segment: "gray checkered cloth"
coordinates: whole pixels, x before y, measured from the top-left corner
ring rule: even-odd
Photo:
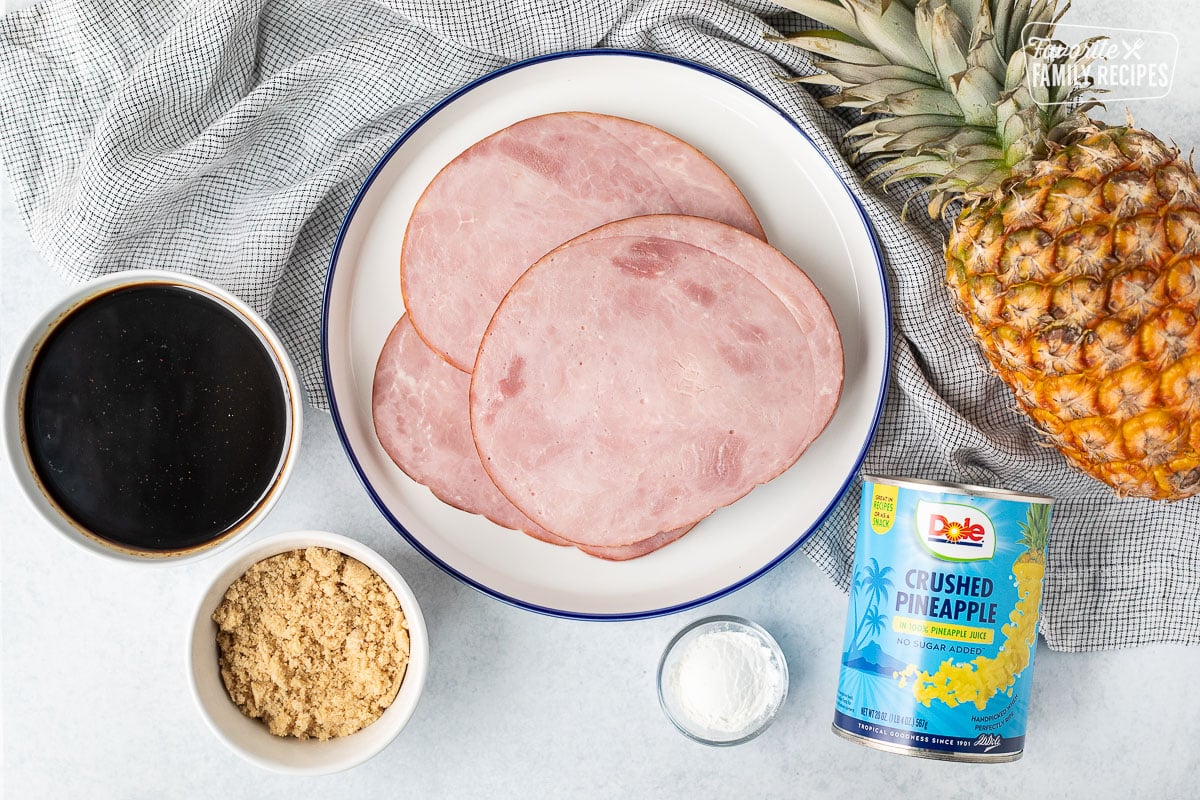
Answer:
[[[867,471],[973,483],[1056,496],[1042,629],[1049,646],[1070,651],[1200,639],[1200,504],[1116,500],[1106,488],[1070,470],[1056,452],[1039,444],[1004,386],[992,377],[945,296],[940,252],[945,228],[918,215],[899,221],[900,196],[863,183],[839,153],[839,140],[849,118],[823,111],[807,92],[778,81],[780,73],[811,74],[810,59],[797,49],[764,41],[763,33],[797,30],[809,23],[768,3],[701,0],[442,2],[435,0],[126,0],[122,2],[53,1],[6,16],[0,24],[0,148],[17,206],[36,246],[54,268],[75,281],[124,268],[169,268],[202,276],[229,288],[267,316],[290,348],[315,406],[327,407],[318,349],[321,295],[331,247],[343,216],[369,170],[405,128],[454,88],[517,59],[573,48],[599,46],[657,51],[715,67],[751,85],[788,112],[816,143],[870,213],[886,256],[895,327],[892,381],[881,426],[864,465]],[[851,564],[860,484],[856,483],[805,548],[843,589]]]

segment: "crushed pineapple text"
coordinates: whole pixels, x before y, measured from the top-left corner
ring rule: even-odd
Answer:
[[[992,595],[994,587],[992,580],[982,577],[912,569],[905,574],[905,585],[914,591],[897,591],[894,611],[920,615],[933,619],[949,619],[966,622],[992,623],[996,621],[997,603],[983,601]]]

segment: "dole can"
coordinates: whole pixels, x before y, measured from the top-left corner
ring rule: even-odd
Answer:
[[[841,736],[872,747],[908,755],[958,761],[1012,761],[1023,752],[1044,575],[1052,499],[978,486],[889,477],[864,476],[852,579],[833,730]]]

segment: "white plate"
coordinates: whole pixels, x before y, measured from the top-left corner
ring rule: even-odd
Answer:
[[[322,348],[333,418],[350,459],[379,509],[416,548],[456,577],[501,600],[545,613],[582,618],[628,619],[678,611],[712,599],[748,583],[790,554],[827,514],[855,474],[878,420],[887,379],[890,329],[887,297],[878,247],[862,211],[816,148],[780,110],[740,83],[697,65],[642,53],[582,50],[521,62],[476,81],[440,103],[403,135],[373,171],[348,213],[332,256],[325,296]],[[561,110],[583,110],[618,115],[652,124],[698,147],[734,179],[757,212],[770,241],[806,270],[829,300],[844,340],[846,377],[841,403],[830,425],[793,468],[731,506],[717,511],[676,543],[636,560],[613,563],[544,543],[447,506],[395,467],[375,438],[371,414],[371,392],[375,363],[386,337],[403,310],[397,263],[405,227],[419,194],[448,161],[483,137],[527,117]]]

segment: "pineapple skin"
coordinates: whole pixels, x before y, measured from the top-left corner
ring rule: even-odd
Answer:
[[[1073,465],[1112,487],[1119,495],[1171,500],[1200,494],[1200,181],[1190,164],[1152,134],[1137,128],[1083,128],[1024,176],[1013,179],[989,196],[970,203],[956,219],[946,249],[947,281],[953,303],[966,319],[988,362],[1013,391],[1019,406]]]

